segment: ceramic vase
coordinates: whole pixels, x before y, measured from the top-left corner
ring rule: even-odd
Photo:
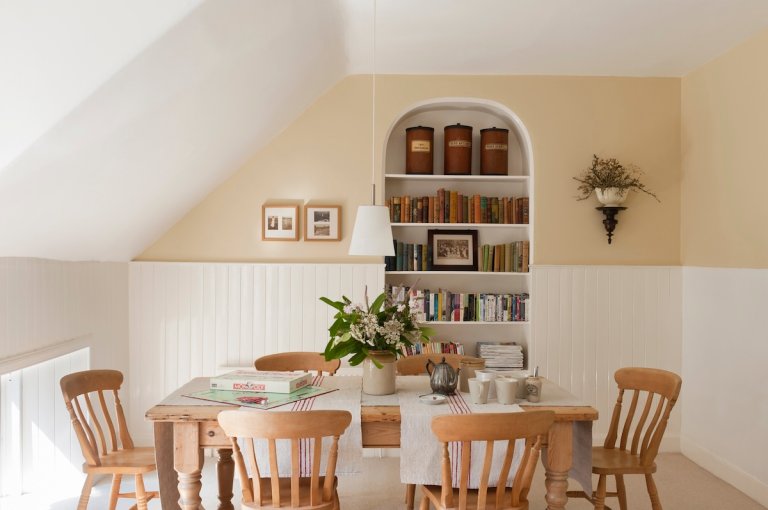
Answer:
[[[626,198],[628,190],[617,188],[595,188],[596,197],[601,204],[608,207],[616,207],[621,205]]]
[[[385,395],[395,393],[396,360],[395,355],[386,351],[371,351],[368,358],[365,359],[362,364],[363,371],[362,382],[362,392],[371,395]],[[372,358],[374,358],[381,365],[381,369],[375,365]]]

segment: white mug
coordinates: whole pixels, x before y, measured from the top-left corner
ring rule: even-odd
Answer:
[[[489,391],[488,398],[494,399],[496,392],[495,390],[495,386],[493,382],[497,375],[494,371],[487,369],[475,370],[475,377],[480,380],[489,382]]]
[[[469,388],[472,402],[476,404],[486,404],[487,402],[490,385],[490,381],[484,380],[480,380],[476,378],[470,378],[468,381]]]
[[[516,403],[518,380],[510,378],[498,377],[494,380],[495,383],[498,403],[503,404],[512,404]]]

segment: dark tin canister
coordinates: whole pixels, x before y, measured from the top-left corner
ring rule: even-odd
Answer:
[[[421,126],[406,128],[406,174],[433,174],[433,168],[434,128]]]
[[[444,129],[444,174],[449,175],[467,175],[471,174],[472,147],[472,136],[473,128],[469,126],[459,124],[446,126]]]
[[[481,130],[481,166],[480,173],[484,175],[506,175],[508,172],[508,141],[509,129],[492,127]]]

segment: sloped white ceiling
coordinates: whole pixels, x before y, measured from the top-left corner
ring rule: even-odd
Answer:
[[[306,109],[322,93],[348,74],[370,73],[451,74],[549,74],[645,76],[681,76],[768,26],[768,3],[764,0],[466,0],[377,0],[374,31],[373,0],[68,0],[3,0],[0,9],[0,256],[28,256],[72,260],[131,260]]]

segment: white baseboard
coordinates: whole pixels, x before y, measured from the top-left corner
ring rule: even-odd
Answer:
[[[730,463],[706,449],[701,447],[689,440],[682,438],[680,442],[682,454],[700,466],[744,493],[764,506],[768,506],[768,484],[747,473],[737,466]]]

